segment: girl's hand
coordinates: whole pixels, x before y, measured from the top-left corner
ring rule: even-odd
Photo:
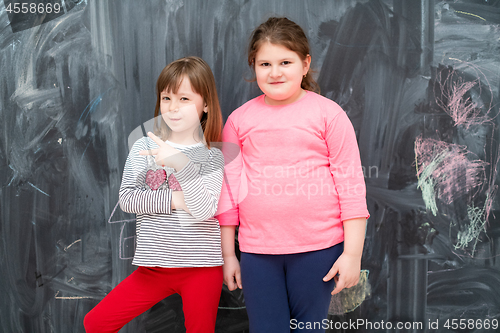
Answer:
[[[148,136],[154,141],[158,144],[159,148],[148,150],[144,150],[139,152],[140,155],[150,155],[155,156],[155,160],[156,164],[162,166],[162,167],[167,166],[173,168],[177,171],[179,171],[189,162],[189,158],[184,154],[180,151],[174,148],[167,143],[163,141],[154,134],[152,132],[148,132]]]
[[[337,260],[332,267],[328,273],[322,280],[326,282],[334,278],[336,285],[334,289],[331,294],[333,295],[339,293],[342,289],[347,288],[354,286],[358,283],[360,275],[361,257],[357,256],[352,256],[344,252]]]
[[[240,265],[238,260],[236,256],[224,257],[223,274],[224,280],[224,284],[226,284],[229,290],[232,291],[238,288],[242,289],[241,276]]]
[[[185,202],[183,191],[172,191],[172,196],[171,207],[172,209],[183,210],[190,214],[192,214],[191,213],[187,206]]]

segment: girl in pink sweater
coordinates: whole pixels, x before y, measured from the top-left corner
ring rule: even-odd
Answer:
[[[286,18],[271,18],[254,30],[249,47],[248,63],[254,69],[257,83],[263,94],[240,107],[230,115],[223,130],[224,152],[227,163],[225,170],[226,177],[219,205],[218,219],[221,227],[224,281],[230,290],[243,287],[251,332],[288,332],[294,328],[313,327],[312,332],[324,332],[331,295],[355,285],[359,278],[366,223],[369,214],[366,207],[364,179],[355,134],[351,123],[344,111],[334,102],[317,94],[318,86],[309,73],[311,60],[308,41],[301,27]],[[239,226],[239,242],[241,253],[241,264],[236,258],[234,245],[235,227]],[[230,151],[230,146],[239,148],[239,152]]]

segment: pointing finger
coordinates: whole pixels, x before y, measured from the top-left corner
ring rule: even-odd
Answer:
[[[160,146],[164,145],[166,143],[154,134],[151,132],[147,132],[148,136]]]

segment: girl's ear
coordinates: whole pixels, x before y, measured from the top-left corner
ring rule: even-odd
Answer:
[[[208,113],[208,106],[206,103],[203,109],[203,112]]]
[[[303,76],[307,74],[309,70],[311,62],[311,56],[308,54],[304,60],[303,63]]]

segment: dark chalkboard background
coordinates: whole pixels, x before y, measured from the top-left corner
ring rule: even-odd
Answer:
[[[64,6],[61,15],[21,16],[6,12],[11,0],[0,6],[0,176],[1,186],[0,265],[0,332],[83,332],[82,318],[100,299],[133,270],[134,216],[116,209],[121,174],[128,151],[127,139],[131,131],[154,115],[156,77],[166,64],[182,56],[195,55],[205,58],[215,74],[224,116],[259,93],[256,84],[244,80],[252,75],[246,64],[246,42],[252,29],[270,16],[287,16],[302,26],[311,40],[313,63],[322,94],[338,102],[345,109],[356,128],[366,178],[370,213],[362,268],[369,271],[370,296],[354,311],[331,318],[341,321],[364,319],[376,326],[359,326],[358,331],[374,331],[377,324],[421,321],[424,328],[404,331],[446,332],[444,325],[448,319],[494,320],[500,317],[500,214],[497,196],[499,151],[500,0],[474,0],[442,1],[270,0],[50,1]],[[181,299],[172,295],[126,326],[121,332],[184,332]],[[248,326],[242,293],[224,290],[222,294],[216,332],[247,332]],[[462,332],[484,332],[475,323]]]

